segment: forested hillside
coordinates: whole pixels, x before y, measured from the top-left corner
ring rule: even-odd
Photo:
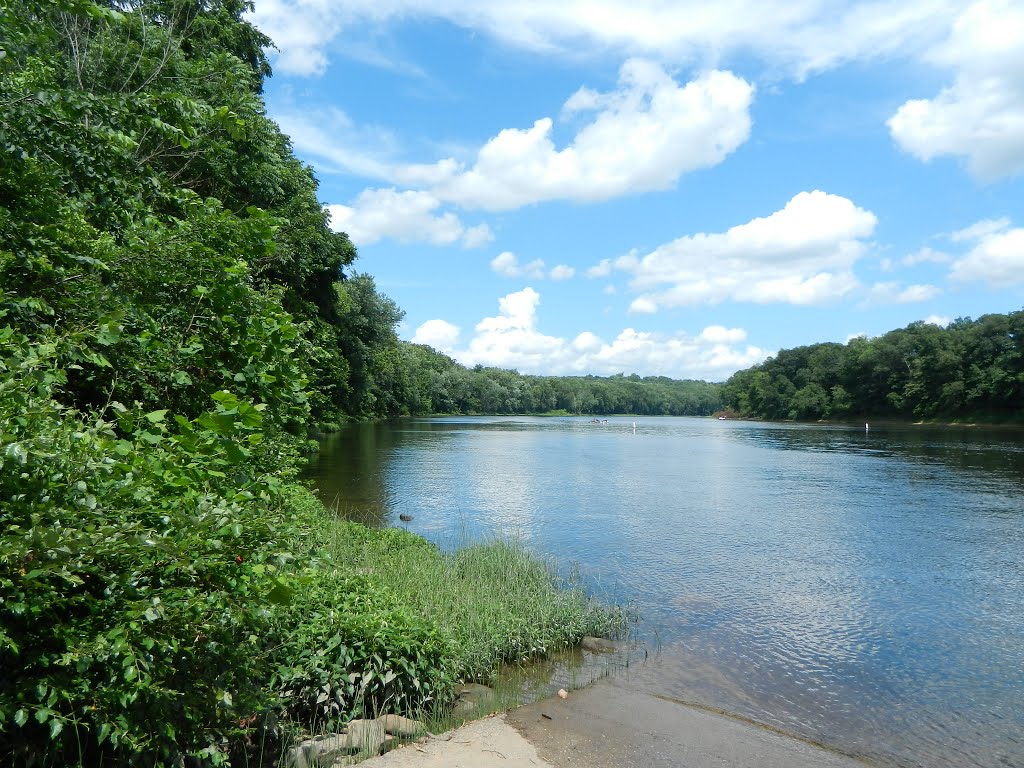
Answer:
[[[413,414],[439,413],[444,414],[540,414],[559,412],[574,414],[709,415],[720,407],[720,385],[701,381],[619,375],[608,377],[584,376],[580,377],[530,376],[507,370],[479,366],[469,369],[442,354],[421,345],[405,344],[401,352],[406,361],[402,367],[404,393],[394,401]]]
[[[725,384],[721,394],[726,405],[743,415],[769,419],[838,419],[867,416],[907,419],[969,419],[996,422],[1024,420],[1024,310],[1005,314],[989,314],[976,319],[960,318],[945,328],[919,322],[872,339],[857,337],[846,344],[824,343],[782,351],[758,366],[736,373]]]

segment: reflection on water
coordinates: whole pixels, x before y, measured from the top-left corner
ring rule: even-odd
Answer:
[[[578,562],[591,588],[636,603],[644,620],[641,631],[663,647],[655,661],[631,670],[631,681],[651,691],[730,710],[888,764],[940,766],[1024,765],[1024,532],[1024,435],[1021,431],[876,425],[832,426],[778,425],[694,419],[641,419],[592,426],[584,419],[468,418],[406,421],[396,425],[359,425],[326,442],[313,473],[323,498],[379,524],[396,523],[400,512],[415,516],[409,527],[446,546],[469,534],[510,533],[566,564]]]

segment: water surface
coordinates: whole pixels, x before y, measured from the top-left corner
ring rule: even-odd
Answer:
[[[325,441],[312,474],[324,499],[373,524],[397,524],[401,512],[415,517],[408,527],[447,547],[466,535],[515,533],[537,552],[578,565],[591,589],[636,604],[643,618],[640,632],[661,650],[652,661],[631,670],[630,681],[646,690],[731,711],[890,766],[1024,766],[1024,433],[1017,430],[889,426],[784,425],[682,418],[647,418],[596,425],[583,418],[482,417],[409,420],[390,425],[357,425]]]

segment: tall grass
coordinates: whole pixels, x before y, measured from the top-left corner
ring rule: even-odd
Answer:
[[[358,524],[339,520],[331,525],[326,543],[333,558],[397,596],[400,602],[424,619],[436,625],[450,640],[454,655],[451,668],[459,680],[489,680],[502,663],[520,663],[577,644],[585,635],[620,636],[626,630],[627,616],[623,610],[602,604],[588,596],[577,580],[561,578],[553,564],[537,558],[516,540],[494,540],[467,546],[447,554],[417,535],[398,529],[372,530]]]

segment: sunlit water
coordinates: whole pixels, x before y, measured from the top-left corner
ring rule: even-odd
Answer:
[[[516,418],[421,419],[392,425],[360,425],[326,441],[313,474],[324,499],[377,524],[397,524],[400,512],[414,516],[408,527],[445,546],[465,536],[515,533],[535,551],[579,567],[592,590],[637,605],[648,645],[661,647],[653,660],[630,670],[629,683],[650,691],[731,711],[890,766],[1024,766],[1024,433],[1014,430],[896,427],[778,425],[701,419],[645,418],[592,425],[585,419]]]

